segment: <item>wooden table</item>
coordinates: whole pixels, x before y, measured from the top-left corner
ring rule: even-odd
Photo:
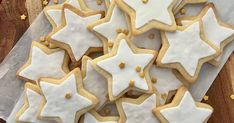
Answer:
[[[33,12],[32,11],[32,9],[28,9],[28,12],[25,6],[25,0],[0,0],[0,62],[1,62],[15,44],[16,42],[26,30],[30,24],[28,19],[24,21],[21,20],[20,17],[23,14],[27,15],[27,13],[31,14],[32,15],[28,15],[30,18],[30,20],[34,20],[32,19],[35,18],[35,12],[33,16],[32,13],[38,9],[39,8],[34,8]],[[213,107],[214,107],[214,113],[208,122],[209,123],[234,123],[234,100],[231,100],[230,95],[234,93],[234,58],[234,54],[232,54],[232,55],[227,62],[217,77],[215,81],[207,93],[207,96],[209,96],[209,100],[207,101],[202,101],[209,104]],[[29,0],[32,1],[37,2],[40,0]],[[31,3],[27,3],[29,8]],[[0,120],[0,123],[4,122]]]

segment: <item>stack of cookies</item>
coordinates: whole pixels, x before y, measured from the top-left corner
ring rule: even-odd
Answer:
[[[213,111],[212,107],[204,103],[196,102],[188,90],[189,86],[197,81],[201,69],[204,63],[210,63],[215,67],[220,64],[223,48],[231,42],[234,38],[234,26],[222,22],[213,3],[208,3],[207,0],[104,0],[68,0],[61,4],[45,7],[44,12],[52,26],[52,30],[47,36],[40,39],[40,41],[33,41],[27,62],[21,67],[17,73],[18,77],[25,81],[25,103],[18,112],[16,116],[16,121],[20,123],[28,122],[33,123],[136,123],[206,123]],[[203,3],[203,8],[197,16],[176,18],[176,14],[184,14],[186,11],[182,8],[188,4],[197,4]]]

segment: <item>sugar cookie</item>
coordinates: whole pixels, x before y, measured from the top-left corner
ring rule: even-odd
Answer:
[[[122,34],[120,34],[117,38],[115,42],[114,46],[111,52],[103,56],[97,58],[92,61],[92,62],[96,69],[108,79],[108,87],[109,97],[111,101],[115,100],[120,97],[125,93],[130,90],[136,90],[141,92],[145,92],[147,93],[152,92],[152,83],[151,83],[148,70],[154,61],[155,58],[157,53],[156,52],[152,50],[140,49],[134,46],[130,40],[128,39],[126,35]],[[136,67],[141,67],[141,71],[139,72],[135,71]]]
[[[52,44],[61,48],[66,49],[73,62],[79,62],[81,59],[83,55],[88,54],[95,51],[102,50],[102,46],[103,46],[102,42],[98,39],[97,39],[95,35],[90,32],[87,28],[87,26],[95,20],[96,20],[100,19],[102,15],[100,11],[79,11],[81,10],[75,8],[70,5],[66,4],[63,5],[62,22],[62,26],[54,31],[50,38]]]
[[[17,71],[16,75],[20,78],[24,80],[37,83],[38,79],[41,77],[47,77],[54,78],[58,79],[64,77],[69,71],[68,66],[69,58],[65,51],[58,48],[56,49],[50,49],[43,45],[35,41],[33,41],[31,47],[30,53],[27,62]]]
[[[30,83],[26,83],[25,86],[25,96],[26,96],[24,104],[17,113],[16,116],[16,122],[19,123],[23,123],[27,122],[34,123],[56,123],[52,121],[42,120],[38,119],[37,114],[38,116],[39,109],[38,105],[40,105],[42,101],[43,97],[42,98],[41,92],[39,87],[35,85]]]
[[[215,7],[213,3],[210,3],[206,5],[197,17],[187,17],[179,18],[176,20],[180,23],[179,24],[187,25],[195,21],[201,20],[203,25],[204,30],[204,34],[207,38],[210,41],[217,47],[221,50],[221,52],[223,51],[224,47],[234,40],[234,26],[224,23],[220,18]],[[210,62],[214,65],[218,65],[220,64],[221,56],[220,56]]]
[[[158,116],[158,117],[162,123],[205,123],[209,118],[213,111],[213,108],[210,106],[206,104],[198,102],[195,102],[192,96],[185,87],[181,87],[176,94],[173,100],[170,104],[164,105],[160,107],[155,108],[154,111],[155,115]]]
[[[77,123],[81,115],[95,107],[98,103],[98,101],[96,97],[91,94],[83,88],[81,72],[78,68],[72,71],[62,79],[58,80],[46,78],[42,78],[39,83],[43,94],[45,98],[44,97],[43,102],[41,106],[40,117],[46,119],[51,119],[55,120],[59,123]]]
[[[89,26],[88,28],[96,34],[104,43],[105,41],[104,46],[104,53],[106,53],[110,52],[113,47],[114,42],[116,38],[119,33],[124,33],[127,35],[129,35],[130,34],[128,30],[128,23],[130,23],[128,18],[126,16],[124,12],[120,9],[118,7],[115,2],[116,1],[113,1],[108,9],[106,17],[102,19],[97,21]]]
[[[172,9],[176,3],[176,0],[146,0],[146,2],[145,2],[141,0],[116,0],[116,1],[120,8],[124,11],[130,16],[131,22],[131,28],[132,32],[134,35],[141,34],[153,28],[159,29],[167,31],[172,31],[176,30],[176,24],[172,10]]]
[[[157,58],[157,65],[164,67],[173,68],[179,71],[183,76],[186,80],[187,82],[192,83],[196,81],[203,63],[207,62],[213,59],[219,55],[220,54],[220,50],[209,41],[204,36],[201,25],[201,22],[195,22],[187,26],[178,27],[177,31],[173,32],[162,32],[161,35],[163,44],[161,49]]]
[[[108,92],[107,85],[107,79],[104,77],[99,73],[95,70],[91,64],[92,59],[86,56],[85,55],[82,59],[82,70],[83,84],[85,89],[86,89],[94,95],[99,99],[99,103],[96,108],[97,109],[98,109],[104,105],[104,103],[109,99],[106,96]]]
[[[160,123],[157,117],[153,114],[152,110],[158,106],[159,104],[159,95],[155,93],[153,94],[145,94],[138,98],[139,99],[124,98],[120,98],[120,99],[116,101],[117,107],[119,111],[120,115],[120,123],[156,123]]]

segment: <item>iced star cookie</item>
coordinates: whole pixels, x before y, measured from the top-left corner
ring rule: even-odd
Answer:
[[[172,69],[164,68],[157,67],[156,65],[152,65],[150,69],[150,74],[151,80],[154,86],[157,90],[162,96],[163,97],[161,102],[163,103],[161,104],[164,104],[170,91],[176,90],[182,85],[184,84],[175,76]]]
[[[214,4],[210,3],[206,5],[197,17],[188,17],[180,18],[179,17],[178,22],[183,25],[187,25],[195,21],[201,20],[203,25],[204,30],[204,34],[207,38],[209,40],[217,47],[221,50],[221,52],[223,51],[224,47],[230,43],[234,38],[234,26],[227,24],[220,19],[217,11],[215,8]],[[221,57],[222,56],[220,56],[211,61],[211,62],[213,65],[217,65],[220,63]]]
[[[96,108],[97,109],[98,109],[103,106],[108,99],[108,97],[106,96],[108,92],[107,85],[107,79],[104,77],[99,73],[95,70],[91,64],[92,59],[86,56],[85,55],[82,59],[82,75],[84,88],[86,89],[98,98],[99,102],[99,103]]]
[[[106,53],[110,52],[113,47],[114,42],[119,33],[124,33],[127,35],[129,35],[130,34],[128,30],[128,23],[130,23],[125,13],[116,5],[115,1],[113,1],[108,9],[107,14],[103,19],[97,21],[89,26],[88,28],[96,34],[104,43],[105,41],[104,46],[104,53]]]
[[[147,93],[152,92],[152,84],[150,80],[149,73],[148,71],[154,60],[156,56],[156,51],[143,49],[140,49],[133,45],[131,41],[128,39],[126,35],[122,34],[120,34],[117,38],[115,42],[114,46],[111,52],[103,56],[97,58],[92,61],[92,62],[96,69],[108,79],[108,87],[109,97],[111,101],[113,101],[117,99],[130,90],[136,90],[138,91]]]
[[[198,102],[195,102],[192,96],[189,92],[185,87],[181,87],[176,94],[172,102],[166,105],[164,105],[160,107],[155,108],[154,111],[155,115],[159,118],[162,123],[206,123],[213,111],[213,108],[210,106],[206,104]]]
[[[176,24],[172,10],[172,9],[176,3],[176,0],[116,0],[116,1],[120,8],[124,11],[130,16],[131,22],[131,28],[132,32],[134,35],[141,34],[153,28],[154,28],[167,31],[172,31],[176,30]]]
[[[161,67],[173,68],[177,70],[186,80],[186,82],[192,83],[196,81],[198,77],[201,68],[203,64],[213,59],[219,55],[221,51],[208,40],[205,37],[201,26],[201,22],[195,22],[187,26],[178,26],[177,30],[174,32],[163,32],[161,33],[162,41],[163,44],[156,61],[157,61],[157,65]]]
[[[177,0],[177,2],[173,9],[173,11],[176,15],[185,5],[190,4],[198,4],[205,3],[209,0]]]
[[[77,123],[81,115],[95,107],[98,103],[98,101],[96,97],[91,94],[83,88],[81,72],[78,68],[72,71],[67,75],[63,78],[59,80],[58,79],[42,78],[39,83],[43,94],[44,96],[43,102],[41,106],[40,114],[41,118],[46,119],[51,119],[55,120],[59,123]]]
[[[94,10],[100,10],[105,11],[106,10],[106,6],[104,0],[83,0],[84,3],[85,1],[86,6],[91,9]]]
[[[92,110],[92,111],[85,113],[80,123],[118,123],[119,118],[117,117],[109,117],[111,116],[106,117],[100,116],[97,112]]]
[[[42,77],[47,77],[54,78],[58,79],[64,77],[69,71],[68,66],[69,58],[65,51],[58,48],[54,49],[50,49],[43,45],[35,41],[33,41],[31,47],[31,48],[27,62],[17,71],[16,75],[21,79],[28,81],[37,83],[39,78]]]
[[[137,47],[148,49],[159,51],[161,47],[161,39],[159,31],[155,29],[152,29],[140,35],[133,35],[132,34],[131,39]]]
[[[96,52],[94,51],[102,50],[103,45],[101,41],[93,34],[87,29],[87,26],[94,21],[100,19],[102,15],[100,11],[82,11],[73,7],[72,6],[68,4],[64,4],[63,6],[62,21],[62,26],[54,31],[52,35],[50,37],[51,43],[56,46],[66,49],[73,62],[79,62],[81,59],[83,55],[88,54],[91,52]]]
[[[155,93],[151,94],[145,94],[138,98],[139,99],[124,98],[120,98],[120,99],[116,101],[117,107],[120,114],[120,123],[160,123],[157,117],[155,116],[154,115],[152,111],[155,108],[159,105],[159,95]]]
[[[25,86],[25,101],[23,105],[17,113],[16,116],[16,122],[19,123],[37,123],[56,123],[52,121],[38,119],[38,115],[39,109],[38,105],[40,105],[42,101],[43,98],[41,94],[40,88],[36,85],[30,83],[26,83]]]

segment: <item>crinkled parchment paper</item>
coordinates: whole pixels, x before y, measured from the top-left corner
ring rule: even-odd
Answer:
[[[33,40],[38,40],[42,36],[47,34],[51,29],[50,25],[46,19],[46,18],[42,12],[38,17],[25,33],[5,59],[0,65],[0,117],[4,119],[8,119],[7,121],[10,123],[15,123],[15,112],[22,106],[23,102],[23,86],[25,84],[14,75],[21,65],[22,66],[27,59],[32,39]],[[204,65],[200,74],[199,79],[195,84],[191,86],[190,90],[197,101],[200,101],[207,91],[216,77],[219,72],[233,51],[234,47],[234,41],[225,48],[224,53],[222,59],[222,63],[217,67],[207,64]],[[223,21],[230,24],[234,25],[234,4],[233,0],[211,0],[209,1],[214,2]],[[186,6],[187,15],[196,15],[202,7],[200,6],[193,7],[191,6]]]

